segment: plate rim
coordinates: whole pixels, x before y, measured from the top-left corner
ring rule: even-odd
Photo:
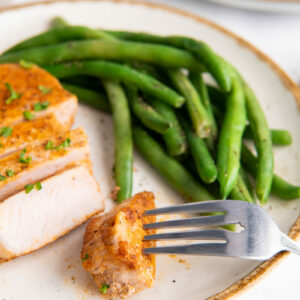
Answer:
[[[277,75],[287,90],[291,91],[300,109],[300,88],[287,73],[269,57],[255,46],[241,37],[222,26],[217,24],[212,21],[205,18],[201,17],[196,14],[169,5],[158,3],[147,2],[136,0],[47,0],[45,1],[40,1],[7,6],[0,8],[0,14],[8,11],[12,11],[34,6],[54,4],[56,3],[97,2],[128,3],[127,4],[147,7],[153,9],[157,9],[173,13],[193,20],[199,23],[203,23],[224,34],[232,38],[238,42],[240,46],[247,48],[251,51],[262,61],[268,64]],[[207,298],[207,300],[222,300],[231,298],[245,291],[255,284],[260,279],[270,271],[290,253],[288,252],[280,252],[268,260],[261,263],[246,275],[229,286],[225,289]],[[300,236],[300,214],[294,223],[290,228],[288,234],[293,240],[297,240]]]

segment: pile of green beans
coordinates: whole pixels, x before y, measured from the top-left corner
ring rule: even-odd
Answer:
[[[60,80],[66,89],[78,96],[80,102],[107,113],[111,113],[113,117],[115,146],[115,176],[118,204],[132,195],[133,163],[133,143],[136,148],[162,176],[166,181],[188,201],[200,201],[220,198],[224,199],[228,198],[256,203],[257,199],[262,204],[267,203],[270,192],[282,199],[288,200],[300,198],[300,187],[292,185],[273,173],[274,168],[272,147],[276,145],[287,146],[292,143],[291,134],[285,130],[270,130],[263,111],[254,93],[235,68],[228,63],[203,42],[183,36],[160,36],[151,34],[93,29],[82,26],[71,26],[60,17],[53,19],[51,25],[52,29],[24,41],[5,51],[0,57],[0,64],[24,60],[41,66]],[[210,73],[218,86],[209,86],[202,77],[204,72]],[[242,141],[253,144],[257,154],[256,157]]]

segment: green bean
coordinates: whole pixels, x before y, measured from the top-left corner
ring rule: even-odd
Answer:
[[[133,156],[133,150],[131,126],[129,107],[125,94],[120,84],[113,81],[103,80],[104,87],[107,93],[112,111],[114,127],[115,156],[115,175],[116,185],[119,190],[118,191],[117,202],[119,203],[131,197],[132,189]]]
[[[247,86],[245,86],[246,100],[247,114],[250,124],[251,129],[254,137],[254,141],[257,152],[257,164],[256,187],[256,193],[261,203],[264,204],[267,202],[269,194],[271,189],[273,173],[274,166],[273,159],[272,143],[271,136],[267,121],[264,114],[262,109],[257,100],[252,90]]]
[[[217,169],[214,161],[203,139],[197,136],[191,129],[188,123],[185,119],[181,117],[180,122],[184,129],[189,147],[190,152],[192,156],[197,169],[198,174],[202,180],[206,183],[211,183],[215,181],[217,177]]]
[[[210,100],[207,88],[203,80],[202,75],[202,74],[198,72],[199,73],[193,73],[190,75],[192,83],[193,83],[205,108],[207,112],[207,114],[210,120],[211,128],[211,136],[216,139],[218,132],[217,124],[213,113],[213,109]]]
[[[168,87],[157,80],[147,75],[137,71],[129,67],[116,63],[104,61],[84,61],[76,63],[61,64],[45,67],[46,70],[55,76],[61,79],[77,75],[90,75],[98,77],[102,77],[107,79],[118,80],[131,84],[147,94],[151,95],[162,101],[163,101],[175,107],[180,107],[184,102],[184,98]]]
[[[130,68],[131,67],[149,75],[159,80],[161,79],[159,75],[154,66],[153,66],[149,64],[137,61],[134,61],[129,64]],[[53,28],[60,28],[65,26],[69,26],[69,25],[63,18],[59,17],[56,17],[52,20],[51,24]],[[100,35],[100,39],[103,35],[107,34],[103,37],[110,38],[114,38],[113,36],[107,33],[95,30],[93,31],[96,31],[95,35]],[[92,29],[87,28],[88,32]],[[41,45],[35,45],[38,46],[43,46]],[[87,39],[89,38],[88,36]]]
[[[217,124],[219,125],[222,124],[224,116],[223,110],[222,112],[220,109],[220,108],[213,104],[212,103],[212,108],[215,118],[217,120]]]
[[[91,90],[74,85],[63,83],[62,82],[63,87],[70,92],[74,94],[78,97],[80,102],[88,105],[92,107],[100,110],[106,112],[110,112],[110,106],[108,100],[104,94]]]
[[[229,74],[227,65],[215,54],[209,46],[202,42],[194,39],[182,36],[163,36],[153,35],[145,33],[141,33],[120,31],[105,31],[108,33],[118,38],[131,41],[148,43],[168,45],[179,48],[187,50],[194,54],[205,66],[208,70],[214,77],[223,91],[228,92],[231,90],[231,83],[232,85],[230,74]]]
[[[55,17],[51,20],[50,25],[51,28],[61,28],[67,26],[69,26],[69,24],[66,20],[61,17],[57,16],[58,17]]]
[[[271,189],[271,193],[283,199],[288,200],[296,199],[300,197],[300,186],[296,186],[289,183],[274,173],[273,177]],[[243,145],[242,148],[242,162],[245,167],[250,174],[254,177],[256,176],[257,172],[257,159],[245,145]]]
[[[138,93],[137,89],[133,88],[134,87],[127,86],[126,91],[128,98],[129,103],[134,113],[146,127],[159,133],[165,134],[172,126],[171,122],[167,120],[153,109],[150,105],[146,103]]]
[[[131,67],[141,72],[153,77],[162,82],[164,78],[161,75],[156,69],[154,66],[146,63],[140,62],[132,62],[131,64],[130,62],[130,67]]]
[[[250,181],[249,177],[243,165],[241,165],[240,168],[239,174],[244,182],[253,200],[253,202],[256,202],[256,198],[254,189],[253,185]]]
[[[275,145],[280,145],[284,146],[291,145],[292,141],[292,137],[288,130],[278,130],[272,129],[270,130],[271,134],[272,144]],[[243,138],[246,139],[253,139],[253,134],[251,129],[248,125],[245,130]]]
[[[243,79],[239,73],[227,62],[222,58],[220,58],[227,66],[230,71],[242,81],[244,87],[245,93],[247,115],[248,117],[254,138],[254,141],[258,156],[257,157],[257,164],[256,188],[256,194],[261,203],[264,204],[267,202],[271,187],[272,183],[273,171],[274,167],[273,158],[272,143],[271,136],[267,121],[263,111],[253,92]]]
[[[292,137],[289,131],[285,130],[270,129],[272,144],[272,145],[277,146],[287,146],[292,144]],[[247,125],[244,132],[243,137],[243,139],[249,140],[253,140],[254,139],[252,131],[249,125]],[[218,106],[212,105],[213,110],[214,114],[219,121],[222,121],[224,116],[222,112]]]
[[[273,177],[272,185],[271,190],[272,194],[273,194],[281,198],[286,200],[290,200],[300,198],[300,186],[296,186],[289,183],[280,177],[274,174]]]
[[[285,130],[271,129],[271,133],[272,143],[274,145],[280,145],[284,146],[291,145],[292,143],[292,137],[289,131]]]
[[[246,201],[252,203],[254,203],[252,198],[244,182],[240,176],[238,176],[238,178],[237,182],[235,186],[232,190],[230,194],[230,198],[234,200],[239,200]]]
[[[153,100],[155,99],[150,99],[149,101],[156,111],[173,125],[171,127],[166,133],[162,135],[164,141],[166,145],[167,151],[170,156],[179,156],[185,154],[187,151],[187,144],[185,135],[181,126],[178,120],[175,112],[173,108],[159,101]]]
[[[238,77],[233,77],[232,90],[227,98],[226,105],[226,110],[218,144],[217,155],[218,179],[220,186],[221,197],[225,199],[230,193],[237,182],[240,165],[240,156],[242,137],[246,122],[246,116],[245,97],[243,87]]]
[[[123,32],[112,32],[100,30],[94,30],[87,27],[79,26],[68,26],[67,22],[61,18],[57,17],[52,22],[53,29],[44,33],[22,42],[11,49],[7,52],[12,52],[12,51],[53,44],[53,39],[55,40],[57,35],[61,35],[64,36],[63,32],[67,32],[72,30],[71,28],[79,27],[87,34],[80,35],[77,39],[77,35],[59,39],[61,41],[80,39],[99,38],[108,38],[112,37],[141,42],[140,44],[157,44],[166,45],[186,50],[194,54],[207,68],[214,76],[217,80],[221,88],[225,91],[229,91],[231,87],[230,77],[228,74],[226,66],[212,50],[209,46],[204,43],[191,38],[176,36],[163,37],[143,33]],[[54,31],[58,29],[58,33]],[[204,71],[204,67],[200,68]]]
[[[211,100],[213,100],[213,106],[214,114],[217,114],[221,119],[221,111],[223,111],[226,103],[226,94],[222,94],[217,88],[211,86],[207,86],[207,87]],[[275,145],[290,145],[292,142],[292,137],[290,133],[286,130],[283,130],[271,129],[271,134],[272,144]],[[253,135],[250,127],[247,124],[244,134],[243,138],[248,139],[253,139]]]
[[[227,95],[226,93],[222,93],[219,89],[215,87],[210,85],[206,85],[206,86],[210,100],[211,100],[212,104],[219,108],[221,111],[225,110],[226,104],[226,99]]]
[[[192,54],[184,50],[174,48],[169,46],[140,43],[124,41],[113,39],[94,39],[90,40],[70,41],[58,44],[21,50],[17,52],[4,54],[0,58],[0,63],[11,62],[17,62],[22,59],[28,61],[41,65],[47,65],[69,61],[89,59],[101,59],[121,61],[138,61],[150,63],[159,66],[169,68],[185,68],[197,71],[203,70],[203,67]]]
[[[189,114],[196,134],[201,137],[205,138],[210,136],[211,122],[207,112],[200,99],[197,91],[192,84],[188,78],[179,70],[168,70],[167,74],[169,78],[178,91],[185,97],[187,109]]]
[[[165,179],[170,185],[174,188],[188,201],[200,201],[209,200],[214,198],[205,188],[201,186],[185,168],[175,159],[168,156],[164,151],[161,146],[140,127],[133,127],[133,137],[135,145],[137,149],[149,162]]]
[[[256,202],[254,200],[253,186],[248,186],[249,180],[250,179],[244,180],[244,178],[241,172],[240,171],[238,178],[237,183],[230,194],[230,199],[247,201],[252,203]],[[214,183],[207,185],[206,184],[206,188],[217,198],[220,198],[219,191],[219,186],[216,181]],[[189,159],[185,160],[185,164],[193,175],[196,176],[198,175],[197,169],[194,162],[192,158],[187,158]]]
[[[33,48],[47,46],[57,44],[68,41],[81,40],[92,39],[113,38],[107,34],[98,30],[88,29],[90,28],[79,26],[69,26],[65,27],[61,27],[50,30],[21,42],[8,50],[4,52],[4,54],[13,53],[20,51],[29,50]],[[67,48],[69,46],[66,44]]]
[[[251,192],[252,192],[253,188],[250,186],[249,185],[249,181],[247,177],[246,180],[244,176],[241,171],[240,169],[240,173],[239,173],[237,182],[230,194],[230,198],[234,199],[235,200],[241,200],[253,203],[255,202],[253,196]]]
[[[99,78],[91,76],[83,75],[79,75],[75,76],[63,79],[62,82],[73,85],[81,87],[88,89],[97,91],[104,92],[102,85],[99,85]]]

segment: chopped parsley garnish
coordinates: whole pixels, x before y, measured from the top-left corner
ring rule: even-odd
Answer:
[[[25,157],[26,149],[25,149],[21,151],[19,160],[18,161],[24,164],[28,164],[30,163],[32,158],[29,156],[26,158]]]
[[[34,111],[37,112],[44,110],[46,110],[50,104],[50,102],[48,101],[44,101],[46,102],[39,102],[34,104]]]
[[[9,169],[6,170],[6,174],[9,178],[10,177],[14,176],[14,171]]]
[[[0,136],[5,137],[7,137],[11,135],[13,130],[12,129],[11,127],[2,127],[0,130]]]
[[[34,186],[36,190],[41,190],[42,188],[41,182],[38,182],[34,184],[28,184],[24,186],[25,192],[27,193],[31,192],[34,188]]]
[[[57,147],[62,148],[64,148],[69,147],[71,143],[71,139],[69,138],[67,138],[62,144]]]
[[[20,60],[19,62],[20,66],[26,69],[31,69],[34,65],[33,63],[25,61],[26,60]]]
[[[35,185],[36,190],[41,190],[42,189],[42,185],[41,182],[37,182]]]
[[[71,139],[69,138],[66,139],[66,140],[61,143],[61,144],[57,146],[53,146],[53,143],[50,139],[47,143],[45,147],[46,150],[57,149],[55,150],[60,150],[60,149],[69,147],[71,143]]]
[[[110,286],[107,284],[102,284],[102,287],[99,289],[97,290],[103,294],[107,294],[106,293]]]
[[[0,181],[5,181],[7,178],[4,176],[0,175]]]
[[[25,111],[24,110],[23,115],[26,120],[31,120],[35,117],[33,113],[29,111]]]
[[[47,87],[40,85],[39,84],[38,88],[42,93],[43,94],[47,94],[52,92],[52,88]]]
[[[5,103],[8,105],[11,104],[12,101],[15,100],[19,99],[22,95],[20,92],[20,94],[18,93],[14,90],[13,89],[10,83],[5,83],[6,88],[8,89],[10,93],[10,97],[6,99]]]
[[[89,254],[86,254],[82,259],[82,261],[84,261],[88,259],[89,258]]]
[[[24,186],[25,191],[27,194],[31,192],[34,188],[34,185],[32,184],[28,184]]]
[[[49,140],[46,145],[45,148],[47,150],[53,149],[53,144],[51,140]]]

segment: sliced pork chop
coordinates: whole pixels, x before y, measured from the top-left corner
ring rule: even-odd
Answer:
[[[136,195],[113,209],[108,213],[102,216],[96,217],[90,220],[86,228],[83,247],[81,255],[83,267],[91,273],[98,287],[105,291],[106,296],[114,298],[125,298],[153,285],[155,274],[155,260],[154,256],[143,254],[142,248],[146,246],[154,246],[156,242],[143,242],[143,238],[145,234],[143,227],[145,223],[155,222],[155,216],[143,217],[144,211],[155,207],[153,194],[149,192],[143,192]],[[153,234],[155,230],[149,230],[148,233]]]
[[[76,113],[78,104],[76,96],[70,93],[64,89],[56,78],[38,66],[33,65],[31,68],[27,69],[17,64],[0,64],[0,128],[4,126],[9,126],[24,121],[23,113],[26,111],[32,112],[35,117],[44,116],[51,113],[55,114],[58,121],[64,126],[69,129],[73,122],[74,117]],[[10,99],[13,93],[9,90],[8,85],[12,88],[12,90],[16,93],[14,99]],[[40,105],[36,110],[35,105],[49,103],[44,107]]]
[[[0,159],[10,154],[23,149],[29,145],[34,146],[32,145],[38,144],[50,139],[51,137],[65,134],[66,128],[59,123],[56,118],[52,113],[42,118],[38,118],[31,121],[19,123],[10,127],[6,127],[1,136],[0,137]]]
[[[24,148],[22,151],[16,152],[0,160],[0,202],[4,200],[8,197],[24,188],[24,186],[33,182],[39,181],[60,171],[70,164],[78,164],[82,160],[89,158],[89,151],[88,140],[86,135],[82,128],[78,128],[59,136],[51,139],[52,147],[46,149],[50,140],[44,142],[37,145],[26,147],[26,151],[24,154]]]
[[[40,190],[34,189],[28,193],[23,191],[9,198],[0,205],[0,263],[22,255],[29,253],[46,245],[56,240],[81,224],[96,213],[103,211],[104,203],[97,183],[93,177],[87,165],[81,165],[66,170],[59,174],[42,181]]]

